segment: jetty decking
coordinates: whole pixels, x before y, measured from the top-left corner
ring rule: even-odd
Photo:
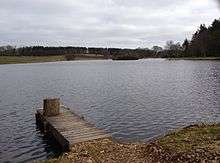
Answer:
[[[72,112],[67,108],[66,107],[63,107],[59,108],[59,114],[51,116],[45,116],[44,111],[44,109],[41,109],[37,110],[36,117],[36,122],[39,127],[46,133],[48,133],[52,135],[61,146],[63,150],[70,150],[72,145],[82,142],[103,138],[111,137],[111,135],[106,133],[102,130],[97,128],[93,125],[87,122],[82,118]]]

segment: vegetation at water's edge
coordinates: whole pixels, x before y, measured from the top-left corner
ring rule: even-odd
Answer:
[[[186,38],[182,45],[182,47],[180,43],[175,44],[171,41],[168,41],[166,46],[166,50],[162,51],[160,51],[162,57],[220,57],[220,19],[212,21],[214,22],[208,27],[206,27],[205,24],[200,25],[199,29],[193,34],[191,41],[188,41]]]
[[[66,60],[64,56],[0,56],[0,64],[9,64],[26,63],[30,63],[45,62],[49,62],[62,61]]]
[[[150,143],[123,144],[107,139],[96,140],[80,143],[75,145],[69,153],[66,153],[58,159],[54,159],[43,161],[52,163],[63,162],[61,163],[78,162],[198,162],[209,161],[218,162],[220,159],[220,122],[219,124],[207,125],[203,124],[199,125],[192,125],[176,131],[169,134]]]
[[[48,62],[64,61],[77,60],[84,60],[101,59],[105,59],[104,57],[100,56],[96,56],[78,55],[53,55],[51,56],[0,56],[0,64],[12,64],[31,63]]]
[[[138,60],[139,58],[139,56],[137,55],[131,55],[127,54],[129,55],[118,55],[111,58],[114,60]]]

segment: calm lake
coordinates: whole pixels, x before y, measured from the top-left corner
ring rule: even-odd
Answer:
[[[25,162],[37,159],[44,159],[53,157],[58,154],[56,148],[40,132],[36,127],[34,114],[37,108],[41,107],[43,98],[50,97],[60,97],[63,103],[90,122],[112,134],[115,139],[126,142],[148,141],[164,134],[176,128],[199,122],[220,122],[220,61],[183,61],[185,60],[172,61],[160,59],[146,59],[135,61],[113,61],[109,60],[44,63],[8,65],[0,65],[0,162]]]

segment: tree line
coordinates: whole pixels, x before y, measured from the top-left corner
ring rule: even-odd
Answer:
[[[182,45],[180,43],[176,43],[176,44],[172,41],[168,41],[166,45],[164,50],[161,50],[159,55],[162,57],[220,57],[220,19],[215,19],[209,27],[206,27],[205,24],[201,24],[199,28],[193,35],[191,40],[185,39]]]
[[[216,20],[215,19],[211,25],[212,26],[206,27],[204,24],[200,25],[200,27],[195,33],[192,38],[191,42],[190,42],[188,47],[186,47],[185,52],[186,55],[198,57],[220,57],[220,19]]]
[[[130,49],[114,48],[81,47],[75,47],[71,46],[65,47],[53,47],[37,46],[21,47],[17,48],[9,45],[5,46],[0,46],[0,55],[9,56],[39,56],[62,55],[81,55],[85,54],[102,55],[106,58],[121,59],[135,59],[153,57],[196,57],[220,57],[220,19],[215,19],[211,25],[207,28],[204,24],[200,25],[199,29],[194,33],[191,40],[185,39],[183,43],[175,43],[172,41],[167,41],[165,47],[163,48],[159,46],[153,46],[151,49],[145,48]]]
[[[119,56],[132,56],[130,55],[136,56],[139,58],[151,57],[155,57],[153,51],[154,50],[144,49],[131,49],[111,48],[104,48],[88,47],[90,48],[84,47],[50,47],[38,46],[22,47],[18,48],[8,45],[9,46],[4,46],[0,47],[0,55],[9,56],[43,56],[62,55],[71,55],[69,54],[81,55],[85,54],[102,55],[109,58]]]

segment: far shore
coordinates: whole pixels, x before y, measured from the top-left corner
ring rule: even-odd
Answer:
[[[53,56],[0,56],[0,65],[3,64],[16,64],[33,63],[37,63],[50,62],[67,61],[67,60],[64,55],[55,55]],[[74,60],[71,61],[78,60],[101,60],[106,58],[99,56],[76,56]]]
[[[16,64],[33,63],[37,63],[50,62],[67,61],[67,60],[64,55],[54,55],[52,56],[0,56],[0,65],[3,64]],[[71,61],[86,60],[105,60],[108,59],[101,55],[78,55]],[[174,60],[220,60],[220,57],[184,57],[180,58],[165,58],[163,59]],[[142,59],[146,59],[148,58],[144,58]]]
[[[182,57],[178,58],[167,58],[165,59],[172,60],[220,60],[220,57]]]

